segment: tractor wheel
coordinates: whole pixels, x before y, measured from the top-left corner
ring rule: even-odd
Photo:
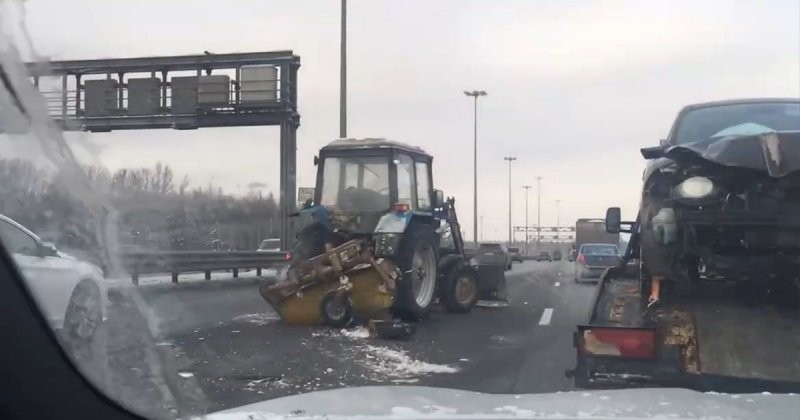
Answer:
[[[463,313],[469,312],[476,303],[478,299],[478,283],[476,274],[474,270],[462,261],[452,265],[448,272],[443,274],[443,281],[440,285],[440,299],[445,308],[448,312]]]
[[[404,235],[397,260],[399,266],[403,273],[403,278],[398,284],[398,293],[395,305],[395,314],[405,320],[417,321],[426,317],[432,308],[436,289],[437,271],[437,257],[436,234],[431,226],[422,224],[412,224]]]

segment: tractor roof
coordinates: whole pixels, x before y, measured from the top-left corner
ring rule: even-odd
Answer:
[[[387,148],[391,148],[419,154],[427,154],[424,150],[416,146],[412,146],[404,143],[382,138],[365,138],[361,139],[346,138],[342,139],[338,139],[323,147],[322,150],[362,149]]]

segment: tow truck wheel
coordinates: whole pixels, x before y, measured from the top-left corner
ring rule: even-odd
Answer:
[[[395,306],[395,314],[405,320],[416,321],[425,318],[432,308],[435,294],[437,274],[437,257],[436,236],[431,226],[420,224],[412,224],[405,233],[398,258],[399,265],[403,273],[403,278],[398,285],[398,294]]]
[[[469,312],[478,300],[478,286],[477,277],[474,271],[468,266],[462,262],[458,262],[449,272],[445,274],[444,282],[440,285],[441,289],[440,298],[445,308],[448,312],[461,313]]]

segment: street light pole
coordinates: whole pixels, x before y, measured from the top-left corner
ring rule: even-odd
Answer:
[[[538,250],[540,245],[541,227],[541,181],[543,177],[539,176],[536,178],[537,182],[537,248]]]
[[[524,227],[525,235],[525,255],[529,254],[528,242],[529,244],[528,235],[528,202],[529,190],[533,187],[529,185],[525,185],[521,187],[525,190],[525,229]]]
[[[347,104],[346,99],[346,82],[347,84],[346,72],[346,0],[341,0],[341,24],[340,28],[341,32],[340,43],[340,118],[339,138],[347,138],[347,131],[346,116],[347,112],[346,108]]]
[[[556,204],[557,222],[556,224],[557,232],[560,227],[560,201],[562,200],[556,200]]]
[[[503,158],[508,162],[509,184],[509,188],[508,201],[509,199],[508,208],[508,241],[510,246],[512,243],[512,199],[511,176],[511,163],[518,158],[512,156],[508,156]]]
[[[484,91],[472,90],[474,91],[464,91],[464,95],[473,97],[474,101],[474,154],[473,158],[474,168],[474,186],[473,196],[474,200],[473,229],[473,241],[476,250],[478,246],[478,209],[477,186],[477,100],[479,96],[485,96],[488,94]]]

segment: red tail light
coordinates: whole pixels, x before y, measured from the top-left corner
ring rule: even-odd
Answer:
[[[584,354],[589,354],[601,356],[613,356],[637,358],[651,358],[655,357],[655,330],[651,329],[627,328],[600,328],[594,327],[583,330],[580,345],[580,351]]]
[[[291,252],[286,252],[285,255],[285,259],[286,261],[290,261],[292,260],[292,256]]]
[[[583,253],[579,253],[576,259],[576,261],[580,264],[585,265],[585,256]]]
[[[405,203],[395,203],[392,207],[393,211],[403,213],[408,212],[410,209],[409,204]]]

